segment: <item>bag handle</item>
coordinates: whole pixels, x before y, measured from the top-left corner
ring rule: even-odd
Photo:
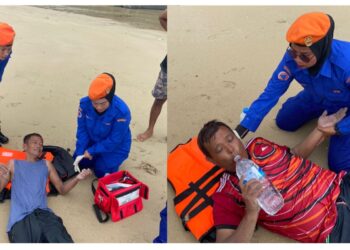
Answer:
[[[95,195],[96,191],[96,189],[94,185],[94,183],[98,181],[98,178],[96,178],[92,181],[91,186],[91,187],[93,195]]]
[[[100,223],[104,223],[108,221],[109,220],[109,216],[108,214],[101,211],[97,205],[95,204],[93,204],[93,208],[96,216],[98,220]],[[93,195],[95,195],[96,191],[96,189],[94,185],[98,180],[96,177],[92,182],[91,185],[91,187]],[[102,213],[105,215],[105,218],[102,218]]]
[[[96,204],[93,204],[93,208],[96,216],[97,218],[100,223],[104,223],[108,221],[109,219],[109,215],[106,213],[102,212]],[[103,220],[102,216],[102,213],[105,214],[106,217]]]

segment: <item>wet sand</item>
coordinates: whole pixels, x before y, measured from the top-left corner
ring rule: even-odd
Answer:
[[[285,39],[285,33],[293,21],[301,14],[312,11],[324,11],[332,15],[335,21],[335,33],[334,37],[343,40],[350,40],[349,17],[350,7],[273,7],[241,6],[209,7],[171,6],[168,10],[170,14],[168,41],[169,53],[169,83],[168,122],[168,153],[179,143],[184,143],[190,138],[197,135],[204,123],[213,119],[219,119],[234,127],[238,124],[241,110],[255,100],[265,87],[271,75],[281,59],[288,45]],[[298,143],[312,130],[316,123],[312,122],[295,133],[288,133],[280,130],[276,127],[274,119],[278,110],[288,97],[293,96],[302,89],[296,82],[292,82],[289,89],[265,118],[256,133],[250,133],[244,141],[254,137],[260,136],[273,141],[282,145],[294,146]],[[174,192],[168,183],[168,223],[169,233],[168,237],[170,242],[197,242],[191,234],[185,231],[173,207]],[[252,242],[294,242],[294,241],[267,231],[260,226],[254,235]],[[327,167],[327,142],[324,142],[309,158],[322,166]]]
[[[124,7],[112,6],[68,6],[51,5],[47,6],[37,6],[37,7],[78,14],[86,15],[96,17],[112,19],[112,20],[123,23],[126,23],[140,29],[148,29],[164,31],[159,24],[158,18],[161,12],[159,9],[164,9],[166,6],[159,6],[153,7],[156,9],[137,9]]]
[[[12,56],[6,69],[0,87],[0,116],[2,131],[11,138],[7,148],[22,150],[22,137],[28,133],[37,132],[43,135],[45,144],[75,149],[76,123],[79,99],[87,95],[89,84],[99,73],[108,72],[116,77],[116,95],[120,96],[128,105],[132,114],[131,128],[133,140],[129,159],[124,162],[120,169],[129,171],[137,178],[149,186],[151,199],[143,201],[144,208],[141,212],[116,223],[110,222],[100,225],[92,210],[93,196],[91,189],[92,178],[80,183],[65,196],[49,197],[48,202],[51,209],[63,219],[65,225],[75,242],[85,243],[94,242],[151,242],[158,235],[160,218],[159,213],[166,204],[166,142],[167,130],[166,121],[167,113],[166,104],[157,123],[154,137],[142,143],[135,140],[137,134],[144,131],[148,123],[149,113],[153,100],[151,93],[160,69],[159,65],[166,53],[166,32],[156,29],[141,29],[123,22],[54,10],[27,6],[0,6],[1,21],[5,21],[11,24],[17,33]],[[10,202],[7,200],[4,204],[0,204],[0,242],[9,242],[5,231],[8,219]],[[158,16],[154,14],[153,18],[159,23]]]

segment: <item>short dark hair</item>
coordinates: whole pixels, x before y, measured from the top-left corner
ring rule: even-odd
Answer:
[[[40,134],[36,133],[32,133],[25,135],[23,139],[23,143],[26,144],[27,144],[30,138],[34,136],[36,136],[40,138],[41,138],[42,142],[43,140],[43,138]]]
[[[225,127],[231,131],[233,134],[233,130],[226,124],[220,121],[216,120],[212,120],[208,122],[207,122],[200,131],[198,135],[197,142],[198,145],[200,149],[204,154],[206,156],[210,158],[211,156],[206,147],[205,148],[205,144],[209,143],[211,139],[219,129],[221,127]]]

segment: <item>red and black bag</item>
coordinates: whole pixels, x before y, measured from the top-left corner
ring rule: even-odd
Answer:
[[[143,208],[142,198],[148,199],[149,195],[149,191],[147,185],[144,184],[131,175],[128,171],[119,171],[103,177],[99,179],[95,179],[92,184],[92,191],[94,195],[94,203],[93,207],[96,215],[100,223],[107,222],[109,219],[109,213],[111,216],[111,220],[115,222],[130,216],[142,210]],[[94,187],[94,182],[98,181],[97,188]],[[105,215],[105,218],[102,218],[102,211]]]

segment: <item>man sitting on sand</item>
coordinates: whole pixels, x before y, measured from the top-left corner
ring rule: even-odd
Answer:
[[[11,160],[6,167],[0,164],[0,193],[10,180],[12,181],[11,192],[11,206],[9,220],[7,228],[8,236],[11,243],[72,243],[73,241],[63,224],[61,218],[55,215],[47,205],[46,185],[48,178],[62,196],[68,192],[80,181],[85,179],[91,174],[91,170],[84,170],[73,178],[63,183],[59,177],[52,163],[46,160],[40,159],[43,148],[43,137],[39,134],[34,133],[25,135],[23,147],[26,154],[26,160]]]
[[[262,138],[252,139],[245,147],[229,126],[221,122],[211,121],[204,125],[198,136],[198,146],[210,161],[226,170],[221,180],[221,184],[213,197],[213,218],[217,230],[216,237],[217,242],[250,242],[257,224],[271,231],[301,242],[350,242],[350,174],[342,171],[338,174],[323,168],[306,159],[312,152],[324,139],[328,134],[324,132],[345,117],[346,109],[340,109],[337,113],[327,116],[325,112],[318,120],[318,125],[303,142],[291,149],[286,146],[281,146]],[[233,159],[237,154],[244,158],[249,158],[265,171],[268,178],[284,198],[284,207],[273,216],[267,214],[258,206],[257,199],[262,192],[262,184],[254,178],[243,185],[243,179],[239,180],[236,174],[236,164]]]

